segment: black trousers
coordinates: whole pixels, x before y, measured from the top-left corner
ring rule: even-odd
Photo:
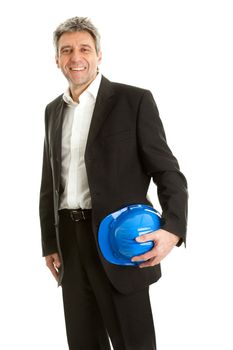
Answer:
[[[71,350],[110,350],[109,337],[110,337],[114,350],[155,350],[156,348],[154,327],[148,287],[141,291],[128,295],[123,295],[116,290],[109,281],[100,262],[96,248],[91,225],[91,219],[83,221],[75,222],[68,217],[60,215],[60,227],[61,247],[63,252],[65,272],[62,287],[65,318],[68,343]]]

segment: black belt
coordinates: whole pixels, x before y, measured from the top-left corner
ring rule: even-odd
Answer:
[[[61,209],[63,210],[59,210],[59,215],[64,216],[69,218],[75,222],[77,222],[85,220],[92,218],[91,217],[92,210],[90,209]]]

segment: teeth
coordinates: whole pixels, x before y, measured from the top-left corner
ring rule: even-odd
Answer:
[[[78,67],[76,68],[69,68],[72,70],[77,71],[81,71],[85,69],[85,67]]]

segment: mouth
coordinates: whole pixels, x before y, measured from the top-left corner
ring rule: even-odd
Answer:
[[[86,70],[86,67],[70,67],[69,69],[72,71],[79,71],[77,72],[82,71]]]

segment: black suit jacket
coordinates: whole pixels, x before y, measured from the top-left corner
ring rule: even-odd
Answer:
[[[117,290],[123,293],[130,293],[141,289],[159,279],[161,275],[160,265],[142,269],[132,266],[119,266],[108,263],[100,253],[97,241],[97,234],[100,221],[108,214],[130,204],[141,203],[152,205],[146,196],[151,178],[157,186],[158,194],[163,212],[163,228],[179,236],[180,242],[185,241],[186,231],[187,201],[187,184],[184,175],[180,172],[178,163],[167,144],[164,131],[154,99],[149,91],[134,87],[117,83],[113,83],[102,77],[89,132],[85,153],[85,161],[92,203],[93,215],[92,222],[98,253],[108,277]],[[53,101],[46,107],[45,120],[45,136],[43,166],[40,199],[40,213],[43,254],[45,256],[58,251],[62,259],[62,254],[59,244],[59,219],[58,212],[60,195],[62,190],[60,181],[61,167],[61,138],[63,117],[66,106],[61,95]],[[64,272],[63,263],[60,273],[60,284]]]

